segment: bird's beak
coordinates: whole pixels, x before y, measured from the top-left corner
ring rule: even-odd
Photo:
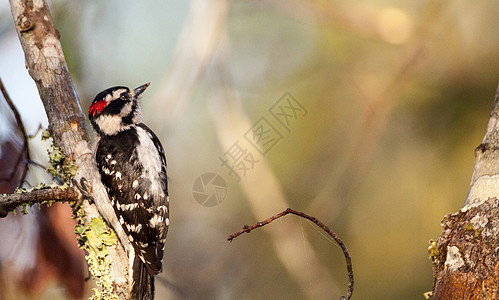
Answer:
[[[147,83],[145,84],[144,84],[140,86],[133,90],[133,94],[134,98],[136,98],[140,96],[146,89],[150,84],[151,83]]]

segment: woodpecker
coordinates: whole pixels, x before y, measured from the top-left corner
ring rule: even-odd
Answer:
[[[120,223],[128,237],[131,245],[129,256],[130,294],[132,299],[148,299],[154,297],[154,287],[150,296],[144,294],[151,293],[143,290],[149,279],[153,288],[154,276],[161,272],[166,239],[169,223],[169,204],[167,180],[167,165],[163,148],[157,136],[144,124],[139,101],[142,94],[150,83],[146,83],[133,90],[123,86],[117,86],[109,88],[97,94],[89,108],[89,118],[95,134],[95,159],[101,176],[101,180],[107,190],[112,205]]]

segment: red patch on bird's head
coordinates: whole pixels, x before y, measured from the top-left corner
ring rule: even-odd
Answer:
[[[107,101],[103,100],[99,100],[99,101],[94,102],[90,105],[89,112],[90,115],[93,116],[100,113],[107,105],[108,104]]]

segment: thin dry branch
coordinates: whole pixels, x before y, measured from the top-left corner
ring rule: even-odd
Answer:
[[[6,102],[13,113],[16,121],[17,126],[20,130],[22,135],[23,141],[22,151],[19,154],[14,167],[11,172],[6,178],[2,178],[2,180],[6,180],[10,181],[14,175],[17,171],[20,164],[24,162],[24,166],[21,177],[19,182],[22,184],[25,180],[28,168],[28,162],[31,161],[29,148],[28,137],[27,133],[19,113],[17,109],[11,99],[5,87],[1,78],[0,79],[0,90],[3,95]],[[26,159],[24,161],[23,158],[25,155]]]
[[[52,201],[61,202],[78,201],[80,193],[76,189],[72,188],[60,189],[62,188],[43,188],[45,189],[34,190],[30,192],[24,193],[5,195],[0,196],[0,218],[6,217],[8,213],[12,211],[21,205],[39,203],[39,204]]]
[[[345,244],[338,236],[335,232],[334,232],[327,226],[315,217],[306,214],[292,209],[288,208],[282,212],[256,224],[251,226],[245,225],[242,230],[229,236],[227,239],[230,243],[235,238],[244,233],[249,233],[253,230],[268,224],[273,221],[288,214],[293,214],[309,220],[315,224],[326,232],[335,240],[342,250],[345,257],[347,268],[349,281],[346,295],[341,297],[340,299],[350,299],[353,293],[354,283],[353,269],[351,259],[351,257]]]
[[[226,28],[220,40],[216,54],[212,59],[211,65],[213,73],[210,77],[211,92],[206,95],[210,105],[209,110],[216,128],[216,133],[222,148],[229,149],[236,141],[241,143],[245,149],[252,147],[249,142],[241,138],[241,134],[253,126],[244,107],[243,102],[234,86],[229,67],[229,57],[230,45]],[[334,280],[328,269],[321,265],[319,256],[306,237],[303,241],[303,246],[293,243],[293,238],[281,232],[281,228],[268,231],[269,239],[277,257],[296,285],[304,294],[308,298],[320,298],[324,295],[341,293],[341,288]],[[250,174],[245,175],[240,185],[246,196],[251,212],[259,219],[263,219],[284,207],[290,207],[280,182],[272,168],[265,158],[258,161],[258,168],[253,168]],[[308,249],[307,256],[297,256],[292,261],[288,258],[299,250],[302,246]],[[297,229],[297,225],[291,225],[285,230]],[[308,273],[311,265],[314,271]]]

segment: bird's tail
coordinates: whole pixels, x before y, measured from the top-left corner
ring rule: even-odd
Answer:
[[[154,277],[150,276],[144,264],[139,257],[135,255],[132,268],[131,284],[130,299],[133,300],[154,300]]]

